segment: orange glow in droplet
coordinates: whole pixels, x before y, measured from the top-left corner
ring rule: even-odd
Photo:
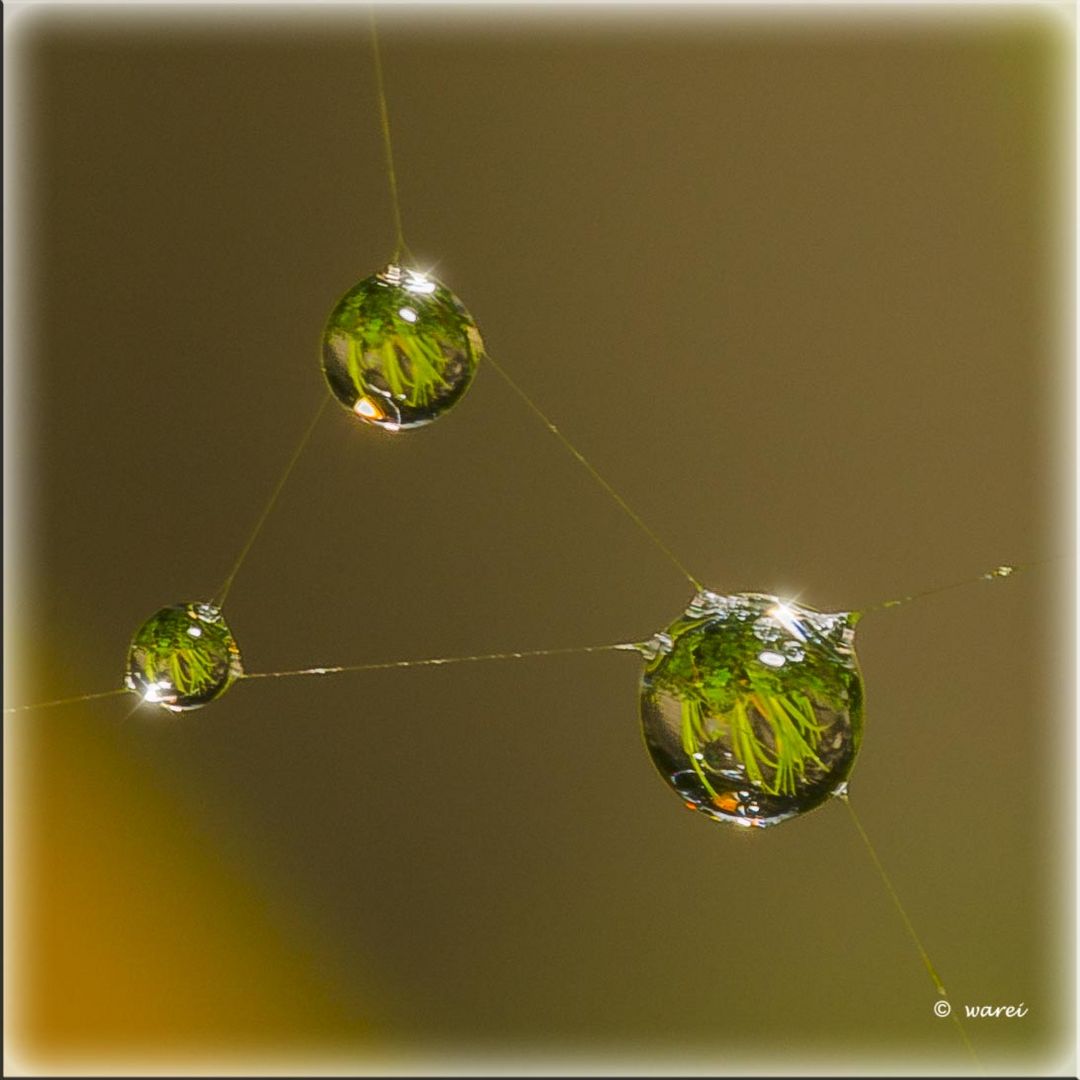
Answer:
[[[375,420],[381,420],[385,418],[386,414],[374,401],[367,397],[362,397],[357,401],[353,407],[353,411],[359,416],[364,419]]]

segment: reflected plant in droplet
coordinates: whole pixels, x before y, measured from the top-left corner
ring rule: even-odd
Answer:
[[[435,420],[460,400],[470,385],[483,351],[482,339],[468,311],[456,296],[440,283],[418,271],[392,264],[359,283],[342,296],[330,315],[322,336],[322,364],[325,377],[336,399],[363,421],[391,431],[420,426]]]
[[[765,594],[720,595],[702,589],[681,618],[641,648],[647,662],[641,681],[640,702],[645,743],[658,770],[689,807],[716,819],[744,826],[768,827],[802,813],[843,792],[862,737],[864,690],[852,643],[858,614],[827,614]]]
[[[175,712],[198,708],[223,694],[235,680],[243,675],[238,647],[219,608],[209,603],[188,602],[163,608],[142,624],[134,636],[129,649],[125,685],[145,700]]]

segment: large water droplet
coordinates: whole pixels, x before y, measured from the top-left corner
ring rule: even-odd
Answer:
[[[392,264],[354,286],[339,300],[328,320],[322,336],[322,371],[335,397],[361,420],[392,431],[428,424],[451,408],[467,391],[484,350],[480,334],[464,305],[442,284],[420,272]]]
[[[853,649],[852,618],[843,613],[827,615],[765,594],[740,594],[724,598],[723,609],[736,615],[733,619],[701,614],[700,602],[663,632],[671,646],[648,657],[639,693],[645,741],[656,768],[678,793],[683,802],[713,818],[741,826],[768,827],[815,808],[840,789],[852,769],[862,737],[864,688]],[[762,649],[761,631],[766,630],[774,648]]]
[[[223,694],[242,673],[239,649],[219,609],[212,604],[189,602],[163,608],[142,624],[134,636],[129,649],[125,685],[145,700],[175,712],[198,708]]]

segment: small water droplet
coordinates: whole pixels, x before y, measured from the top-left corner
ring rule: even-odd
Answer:
[[[753,612],[748,606],[732,604],[732,611],[735,618],[739,621],[744,622],[753,617]]]
[[[1002,565],[995,568],[983,575],[985,580],[991,580],[997,578],[1003,578],[1008,576],[1015,572],[1016,567],[1007,565]]]
[[[770,667],[777,668],[783,667],[786,662],[786,658],[783,654],[768,650],[758,653],[757,659],[762,663]]]
[[[646,659],[651,661],[662,655],[669,655],[673,647],[673,639],[669,634],[661,632],[656,634],[647,642],[641,644],[638,649]]]
[[[805,659],[805,650],[798,642],[789,640],[783,643],[782,650],[786,657],[793,662],[798,662]]]
[[[714,614],[722,617],[726,616],[728,604],[726,598],[708,589],[700,589],[691,601],[686,610],[686,615],[694,619],[706,614]]]
[[[239,649],[219,609],[211,604],[191,602],[178,604],[159,610],[136,631],[129,648],[125,686],[147,701],[176,712],[200,707],[219,696],[242,674]]]

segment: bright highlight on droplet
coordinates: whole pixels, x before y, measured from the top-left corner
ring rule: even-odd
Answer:
[[[353,407],[355,413],[365,419],[380,420],[385,418],[385,413],[370,399],[365,397],[359,399]]]
[[[219,609],[212,604],[192,602],[179,604],[161,609],[138,629],[129,648],[125,685],[148,703],[157,704],[170,711],[176,712],[198,708],[223,694],[242,673],[239,649]]]
[[[805,635],[797,620],[794,610],[788,603],[781,601],[772,607],[768,614],[779,622],[784,629],[799,641],[805,640]]]
[[[702,589],[677,621],[640,647],[647,661],[641,684],[640,703],[645,742],[655,766],[686,805],[718,820],[746,827],[767,827],[808,811],[843,789],[862,739],[863,685],[853,649],[854,615],[828,614],[762,594],[721,595]]]
[[[430,279],[423,272],[412,270],[406,270],[406,275],[403,287],[410,293],[422,295],[434,294],[438,286],[436,282]]]
[[[159,682],[152,682],[148,684],[143,696],[144,702],[151,703],[160,703],[163,699],[167,699],[167,692],[172,689],[171,685],[166,679]]]

